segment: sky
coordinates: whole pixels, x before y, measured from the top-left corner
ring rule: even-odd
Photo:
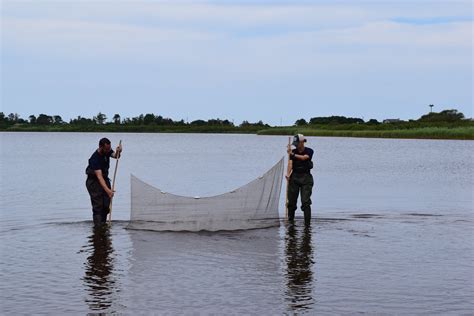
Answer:
[[[149,113],[184,121],[216,118],[233,120],[237,125],[244,120],[255,122],[260,120],[272,125],[292,125],[297,119],[336,115],[382,120],[387,118],[416,119],[430,111],[429,104],[434,104],[434,111],[456,108],[470,118],[473,114],[473,7],[471,1],[402,0],[390,1],[170,1],[42,1],[14,1],[2,0],[1,5],[1,112],[17,113],[23,118],[42,113],[61,116],[67,121],[78,116],[91,117],[102,111],[110,120],[116,112],[123,118]]]

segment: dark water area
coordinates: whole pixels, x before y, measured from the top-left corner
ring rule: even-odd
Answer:
[[[279,227],[255,230],[220,232],[153,232],[127,229],[130,207],[129,174],[133,173],[152,184],[178,194],[203,196],[222,193],[238,187],[259,176],[283,155],[287,138],[246,135],[205,135],[115,134],[107,135],[115,142],[122,138],[125,150],[119,171],[112,226],[93,229],[88,196],[84,186],[84,167],[101,134],[1,133],[0,310],[1,314],[82,314],[93,313],[146,314],[356,314],[471,314],[474,309],[473,143],[460,141],[391,140],[324,138],[310,137],[307,145],[315,149],[315,181],[312,226],[306,229],[300,217],[293,226],[282,221]],[[282,199],[280,213],[284,211]]]

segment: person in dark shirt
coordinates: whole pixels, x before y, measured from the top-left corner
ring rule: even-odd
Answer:
[[[110,201],[114,194],[114,193],[111,189],[110,179],[108,177],[110,162],[110,157],[117,159],[123,149],[119,146],[117,147],[115,153],[111,148],[111,144],[110,140],[106,138],[102,138],[99,142],[99,147],[90,157],[86,171],[87,176],[86,187],[89,193],[91,200],[93,215],[93,219],[95,226],[105,224],[107,215],[109,212]]]
[[[302,134],[294,135],[292,145],[296,147],[296,148],[292,150],[290,145],[288,145],[288,153],[290,156],[286,178],[289,181],[288,186],[288,221],[294,221],[295,212],[297,208],[297,201],[300,191],[301,193],[301,208],[304,214],[304,220],[306,225],[309,225],[311,221],[311,199],[312,189],[314,182],[311,174],[311,170],[313,167],[312,157],[314,152],[311,148],[305,146],[306,139]]]

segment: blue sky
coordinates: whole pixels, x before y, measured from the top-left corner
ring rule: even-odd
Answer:
[[[246,120],[288,125],[300,118],[335,115],[382,119],[387,118],[417,118],[429,111],[428,104],[435,104],[434,110],[456,108],[471,117],[473,113],[473,9],[470,1],[261,1],[70,1],[2,1],[1,111],[18,113],[25,119],[31,114],[61,115],[65,120],[78,116],[92,117],[100,111],[110,118],[116,113],[129,117],[147,113],[188,120],[217,118],[234,120],[236,124]]]

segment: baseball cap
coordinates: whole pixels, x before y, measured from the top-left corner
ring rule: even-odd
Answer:
[[[297,146],[299,142],[304,141],[302,142],[306,142],[307,141],[303,134],[298,134],[294,136],[293,139],[292,145],[295,146]]]

